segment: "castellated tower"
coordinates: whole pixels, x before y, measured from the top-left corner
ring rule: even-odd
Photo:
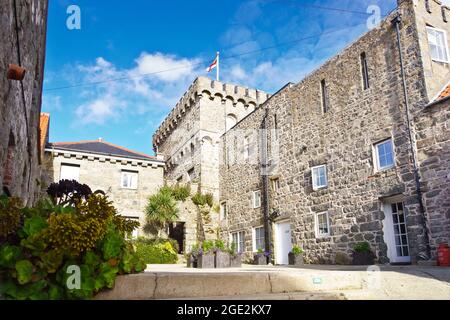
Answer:
[[[175,107],[164,120],[153,136],[153,148],[158,155],[163,156],[166,163],[165,178],[170,182],[190,183],[199,186],[202,193],[212,193],[217,202],[219,195],[219,142],[222,135],[267,100],[270,95],[261,91],[215,81],[205,77],[198,77],[179,101]]]

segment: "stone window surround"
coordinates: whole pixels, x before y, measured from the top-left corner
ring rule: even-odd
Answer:
[[[427,34],[428,47],[430,48],[430,57],[433,61],[437,62],[446,63],[450,63],[450,58],[449,53],[448,42],[447,33],[445,30],[433,27],[433,26],[427,24],[426,26]],[[429,34],[428,31],[431,30],[432,30],[436,32],[442,33],[444,37],[443,41],[444,43],[444,47],[447,58],[447,60],[443,60],[435,58],[431,56],[431,51]]]
[[[257,190],[252,191],[252,207],[253,209],[257,209],[261,207],[261,190],[259,189]],[[259,203],[258,207],[255,203],[256,201],[256,197],[255,197],[258,192],[259,194]]]
[[[328,186],[328,178],[327,176],[328,172],[326,163],[318,166],[311,167],[311,173],[313,189],[315,191],[329,187]],[[325,184],[319,186],[315,184],[315,178],[314,169],[324,168],[325,172],[324,171],[325,180]]]
[[[317,239],[322,238],[326,238],[331,236],[331,230],[330,225],[329,212],[327,211],[323,212],[314,213],[315,235],[315,236]],[[320,234],[319,231],[319,223],[318,219],[319,215],[323,215],[324,213],[326,216],[328,233]]]
[[[377,173],[389,170],[396,167],[396,155],[395,150],[394,141],[392,137],[390,137],[385,139],[379,140],[376,142],[372,144],[373,163],[374,165],[374,173]],[[377,146],[383,143],[388,142],[386,141],[391,141],[392,152],[393,156],[393,165],[387,167],[381,168],[380,169],[379,160],[378,150]]]
[[[252,228],[252,244],[253,252],[257,252],[258,250],[256,240],[256,230],[258,229],[262,229],[264,234],[264,227],[262,224],[261,226],[257,226]],[[264,236],[263,236],[262,240],[264,244],[264,240],[265,242]],[[264,251],[264,246],[260,249],[263,249]]]

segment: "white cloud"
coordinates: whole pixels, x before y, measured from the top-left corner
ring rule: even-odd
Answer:
[[[79,64],[75,66],[80,76],[73,82],[78,83],[87,83],[98,82],[97,85],[82,87],[78,95],[82,102],[75,106],[75,123],[85,125],[89,124],[102,125],[107,124],[111,121],[119,121],[130,115],[144,116],[154,111],[158,112],[172,108],[181,95],[200,72],[198,68],[199,59],[178,58],[174,55],[168,55],[158,52],[153,54],[144,52],[135,61],[135,65],[128,69],[119,69],[114,64],[102,57],[98,57],[93,64]],[[173,70],[171,71],[148,75],[163,70]],[[122,79],[118,81],[108,81],[111,79]]]
[[[449,7],[450,7],[450,0],[441,0],[443,5],[445,5]]]
[[[197,59],[190,60],[185,58],[179,59],[175,56],[171,55],[165,55],[159,52],[151,54],[143,52],[137,60],[136,58],[137,67],[135,70],[137,74],[143,74],[156,73],[151,76],[163,81],[168,82],[179,81],[180,79],[192,74],[196,64],[200,61]],[[162,70],[170,70],[172,71],[160,72]]]

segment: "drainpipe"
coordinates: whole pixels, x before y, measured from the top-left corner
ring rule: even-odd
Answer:
[[[267,132],[267,122],[269,110],[266,106],[262,122],[261,129],[261,151],[261,164],[262,186],[262,204],[264,224],[265,251],[266,252],[270,252],[271,247],[270,234],[269,230],[270,226],[269,221],[269,201],[268,178],[267,145],[267,139],[268,141]],[[270,256],[267,256],[267,263],[270,263]]]
[[[423,226],[425,239],[426,253],[421,257],[425,260],[429,260],[431,251],[430,246],[429,237],[427,223],[427,219],[422,197],[422,192],[420,184],[420,178],[416,156],[414,148],[414,144],[412,134],[410,123],[410,115],[409,98],[407,89],[406,78],[404,67],[404,62],[401,42],[400,33],[401,14],[398,12],[396,17],[391,21],[395,24],[397,40],[397,44],[399,52],[399,56],[401,72],[403,90],[404,96],[405,110],[407,122],[407,127],[410,144],[410,151],[413,163],[414,175],[417,198],[419,205],[419,210],[422,215],[423,219]]]

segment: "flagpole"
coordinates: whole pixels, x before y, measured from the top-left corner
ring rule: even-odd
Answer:
[[[220,74],[220,53],[218,50],[217,55],[217,61],[216,76],[216,80],[219,81],[220,77],[219,78]]]

